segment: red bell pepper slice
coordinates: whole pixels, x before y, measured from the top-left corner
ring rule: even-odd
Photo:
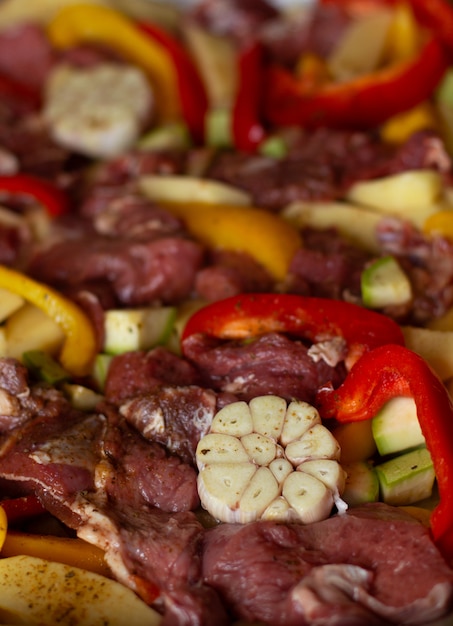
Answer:
[[[393,116],[415,106],[429,97],[441,79],[449,65],[447,53],[438,40],[432,39],[425,44],[418,56],[413,60],[392,65],[376,72],[342,83],[328,84],[315,92],[306,92],[295,76],[282,67],[274,64],[268,68],[266,80],[267,88],[264,100],[264,116],[270,123],[278,125],[303,125],[307,127],[327,126],[363,129],[376,126]]]
[[[264,68],[263,49],[261,43],[253,42],[240,53],[238,61],[238,88],[233,108],[232,123],[233,138],[236,148],[248,152],[254,152],[264,138],[265,131],[261,122],[261,105],[263,94]]]
[[[64,192],[49,181],[31,175],[18,173],[14,175],[6,176],[0,176],[0,194],[5,193],[9,195],[22,196],[31,196],[44,207],[50,216],[56,217],[67,212],[69,207],[68,199]]]
[[[46,512],[46,510],[36,496],[32,495],[23,496],[23,497],[8,499],[0,501],[0,505],[4,510],[7,516],[8,524],[13,524],[18,523],[42,514]]]
[[[140,30],[165,48],[173,61],[177,77],[179,93],[183,115],[193,139],[198,143],[202,143],[204,136],[206,114],[208,107],[208,99],[206,90],[197,68],[189,55],[182,45],[172,36],[151,23],[139,22],[138,26]]]
[[[450,3],[443,0],[407,0],[411,7],[415,16],[420,24],[430,29],[435,36],[440,39],[447,49],[453,52],[453,8]],[[384,5],[392,6],[402,0],[321,0],[322,4],[335,4],[344,6],[353,13],[358,9],[363,11],[367,6],[371,9]]]
[[[348,355],[347,360],[348,365],[364,352],[386,343],[404,344],[404,338],[400,327],[388,317],[347,302],[288,294],[255,293],[235,296],[210,304],[196,312],[187,322],[182,335],[182,345],[184,351],[184,340],[193,334],[202,333],[222,339],[245,339],[272,332],[286,333],[305,338],[313,342],[325,341],[337,337],[342,337],[347,344]]]
[[[401,0],[320,0],[320,4],[331,4],[338,5],[347,9],[348,13],[352,15],[359,14],[363,14],[369,11],[372,11],[379,7],[387,5],[392,6]]]
[[[365,354],[355,363],[342,385],[336,389],[330,388],[323,388],[318,391],[316,403],[322,418],[334,418],[340,422],[351,422],[371,419],[389,399],[398,396],[412,396],[415,402],[420,426],[432,458],[440,496],[440,502],[431,515],[431,530],[434,541],[449,560],[453,562],[453,405],[446,388],[424,359],[410,350],[400,345],[383,345]]]
[[[0,74],[0,97],[8,102],[8,101],[19,104],[25,111],[30,112],[39,109],[41,102],[40,94],[31,88],[4,74]]]
[[[453,53],[453,6],[444,0],[409,0],[410,4],[417,19],[421,24],[429,28],[435,36],[439,38],[450,53],[450,61]]]

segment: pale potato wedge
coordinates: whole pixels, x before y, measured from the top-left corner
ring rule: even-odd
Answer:
[[[32,304],[27,303],[7,318],[5,325],[6,347],[8,356],[16,358],[20,360],[24,352],[32,350],[41,350],[53,354],[57,354],[64,340],[65,336],[64,332],[60,326],[48,315],[40,309]]]
[[[353,185],[347,194],[347,199],[354,203],[372,208],[385,213],[406,215],[410,219],[411,212],[435,205],[442,199],[443,183],[440,174],[432,170],[412,170],[377,179],[358,182]]]
[[[408,326],[403,326],[402,329],[407,347],[420,355],[427,361],[442,380],[445,381],[453,376],[453,331],[446,331]]]
[[[295,202],[285,208],[282,216],[299,228],[306,226],[322,230],[333,228],[337,229],[340,234],[348,238],[355,244],[372,252],[379,252],[380,249],[376,235],[376,229],[383,216],[374,211],[348,203],[332,202],[321,203],[317,202]]]
[[[113,580],[75,567],[28,556],[16,556],[0,559],[0,622],[4,624],[16,624],[56,626],[71,626],[75,624],[86,626],[104,625],[115,626],[128,626],[132,624],[139,626],[157,626],[162,617],[142,601],[130,590]]]
[[[213,180],[209,180],[197,177],[174,175],[143,175],[139,181],[139,187],[143,194],[152,200],[158,201],[177,202],[186,202],[184,201],[246,206],[251,204],[251,198],[249,194],[231,185]]]
[[[433,330],[442,331],[453,331],[453,307],[449,308],[442,316],[433,319],[428,323],[426,327]]]
[[[450,211],[451,207],[446,205],[442,202],[437,203],[418,207],[412,207],[410,210],[404,209],[394,211],[395,215],[403,219],[410,221],[414,226],[422,231],[426,221],[433,215],[448,208]]]
[[[386,48],[386,44],[393,17],[392,11],[384,8],[364,15],[353,21],[328,59],[328,64],[331,74],[338,81],[351,79],[375,71],[382,61]]]
[[[24,298],[13,292],[7,289],[0,288],[0,322],[4,322],[7,318],[20,308],[25,302]]]
[[[237,55],[234,45],[230,39],[212,35],[206,30],[193,23],[188,22],[185,26],[184,33],[185,42],[195,61],[205,84],[211,109],[231,109],[237,89],[238,80],[237,71]]]

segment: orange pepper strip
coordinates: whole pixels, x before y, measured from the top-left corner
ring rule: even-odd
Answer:
[[[8,530],[1,551],[1,557],[8,557],[22,555],[32,556],[81,568],[111,578],[111,571],[104,559],[104,552],[99,548],[88,543],[82,539],[31,534]]]
[[[8,267],[0,266],[0,286],[19,295],[42,310],[60,325],[66,336],[60,355],[60,360],[64,368],[74,375],[82,376],[90,373],[92,364],[97,351],[97,342],[94,328],[89,319],[77,305],[52,288]]]
[[[277,215],[265,210],[247,206],[239,206],[197,202],[161,202],[169,211],[183,220],[189,232],[206,245],[212,248],[220,248],[247,253],[267,269],[270,274],[277,280],[282,280],[286,277],[290,263],[295,253],[302,245],[301,237],[294,227]]]

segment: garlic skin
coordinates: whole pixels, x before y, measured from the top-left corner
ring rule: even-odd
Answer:
[[[73,67],[67,64],[60,64],[51,73],[47,83],[43,113],[43,117],[55,142],[72,150],[93,158],[110,158],[118,155],[130,148],[137,142],[144,125],[152,116],[155,106],[154,94],[147,78],[141,70],[133,66],[110,63],[102,63],[93,67],[83,68]]]

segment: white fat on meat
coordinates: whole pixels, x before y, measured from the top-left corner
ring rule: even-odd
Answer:
[[[342,360],[344,360],[347,354],[347,345],[343,337],[334,337],[334,338],[319,342],[314,344],[309,348],[308,353],[311,359],[316,363],[322,360],[332,367],[336,367]]]
[[[46,85],[43,116],[53,138],[58,144],[74,151],[93,158],[110,158],[120,154],[135,144],[148,120],[152,118],[155,103],[151,85],[146,76],[139,68],[110,62],[82,68],[64,64],[57,65],[51,73]]]

